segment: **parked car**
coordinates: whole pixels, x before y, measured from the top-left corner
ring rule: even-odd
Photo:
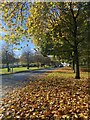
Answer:
[[[37,67],[37,65],[35,64],[30,64],[29,67]]]
[[[62,64],[60,64],[59,67],[64,67],[64,65]]]
[[[27,67],[27,65],[23,64],[22,67]]]

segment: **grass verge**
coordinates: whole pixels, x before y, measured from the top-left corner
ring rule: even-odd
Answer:
[[[28,70],[27,67],[19,67],[17,68],[13,68],[13,73],[26,71],[33,70],[35,70],[43,68],[44,67],[38,67],[40,68],[36,67],[30,67]],[[5,69],[0,69],[0,74],[11,74],[12,73],[12,69],[11,67],[11,72],[7,72],[7,68],[3,68]]]

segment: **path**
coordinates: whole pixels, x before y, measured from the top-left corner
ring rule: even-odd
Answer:
[[[55,69],[56,68],[54,68],[50,68],[46,69],[38,70],[28,72],[18,73],[8,75],[4,75],[3,74],[2,79],[0,75],[1,80],[0,78],[0,89],[1,87],[0,92],[1,93],[0,97],[5,97],[6,94],[11,91],[16,90],[14,89],[19,88],[23,86],[24,86],[29,83],[30,79],[29,81],[29,77],[31,80],[35,80],[35,78],[39,75],[43,75],[41,74]]]

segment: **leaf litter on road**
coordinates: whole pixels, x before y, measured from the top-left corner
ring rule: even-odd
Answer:
[[[65,78],[59,75],[55,76],[56,73],[48,73],[47,75],[43,75],[42,77],[39,76],[34,82],[30,82],[29,84],[22,88],[16,90],[8,95],[7,97],[2,99],[3,102],[2,103],[0,109],[0,116],[1,120],[13,119],[26,119],[35,120],[33,119],[42,120],[80,120],[78,119],[84,120],[88,120],[88,116],[89,110],[88,108],[89,100],[88,88],[89,89],[88,83],[88,79],[82,78],[84,79],[76,80],[73,77]]]

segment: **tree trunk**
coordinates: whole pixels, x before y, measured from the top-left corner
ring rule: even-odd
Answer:
[[[76,74],[75,79],[80,79],[80,75],[79,66],[79,59],[78,50],[78,46],[77,42],[78,44],[77,40],[78,42],[77,37],[77,18],[79,14],[78,12],[76,16],[74,16],[74,12],[73,12],[71,7],[72,16],[73,14],[74,26],[74,35],[73,33],[74,39],[74,44],[75,42],[74,46],[75,44],[74,49],[74,54],[76,67],[75,71],[76,69]]]
[[[7,61],[7,71],[10,72],[9,63]]]
[[[29,62],[27,65],[27,69],[29,69]]]
[[[37,64],[38,68],[41,67],[39,65],[39,61]]]
[[[79,60],[78,51],[77,46],[74,52],[75,56],[76,69],[76,74],[75,79],[80,79],[80,75],[79,64]]]
[[[72,67],[75,74],[75,61],[73,57],[73,66]]]

